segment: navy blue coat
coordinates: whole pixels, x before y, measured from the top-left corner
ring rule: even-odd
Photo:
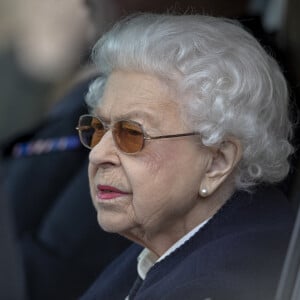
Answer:
[[[198,300],[210,299],[215,300],[271,300],[275,293],[294,221],[294,215],[287,201],[279,191],[270,187],[258,188],[254,193],[239,192],[232,196],[227,202],[203,228],[185,244],[153,267],[149,272],[134,298],[136,300],[156,299],[171,300],[193,299]],[[82,300],[100,299],[104,300],[125,299],[136,277],[137,257],[141,250],[140,246],[134,245],[115,261],[98,279],[82,298]]]

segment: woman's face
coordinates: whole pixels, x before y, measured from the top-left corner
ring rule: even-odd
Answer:
[[[111,131],[108,131],[101,140],[90,152],[89,176],[92,199],[97,212],[98,223],[106,231],[119,233],[143,244],[156,239],[169,240],[171,244],[183,235],[200,222],[198,219],[201,200],[198,195],[200,184],[210,160],[211,156],[209,149],[199,145],[199,137],[195,136],[145,141],[145,145],[141,152],[134,154],[127,154],[120,151],[116,146],[113,140]],[[139,122],[150,136],[185,133],[191,131],[184,123],[181,118],[178,104],[174,100],[175,96],[165,84],[156,77],[142,73],[115,71],[109,78],[101,101],[94,113],[110,123],[124,118]]]

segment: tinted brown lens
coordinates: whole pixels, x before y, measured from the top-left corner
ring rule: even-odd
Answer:
[[[139,151],[142,149],[144,141],[144,137],[142,129],[140,125],[136,123],[127,121],[121,121],[115,124],[114,133],[115,142],[121,150],[127,153],[134,153]]]
[[[90,116],[83,116],[80,120],[79,129],[80,127],[80,134],[81,140],[83,144],[84,145],[89,148],[93,148],[96,144],[98,144],[101,139],[105,133],[105,129],[102,123],[97,118]]]

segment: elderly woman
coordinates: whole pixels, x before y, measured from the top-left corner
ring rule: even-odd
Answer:
[[[253,37],[234,22],[206,16],[179,16],[146,14],[131,17],[122,21],[99,40],[94,49],[94,59],[103,75],[91,85],[87,98],[92,114],[80,116],[78,128],[82,144],[90,149],[89,177],[91,194],[100,226],[106,231],[121,234],[135,243],[104,272],[82,299],[226,299],[235,300],[271,299],[276,289],[293,221],[292,213],[283,195],[269,184],[283,180],[289,170],[288,156],[294,151],[288,140],[291,134],[291,124],[288,118],[288,99],[286,83],[278,66]]]

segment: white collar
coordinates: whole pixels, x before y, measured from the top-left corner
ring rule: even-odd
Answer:
[[[153,266],[156,263],[162,260],[173,252],[185,243],[193,236],[208,222],[210,218],[209,218],[197,226],[185,235],[174,244],[160,257],[159,257],[154,253],[148,249],[144,248],[138,257],[138,259],[137,270],[140,277],[144,280],[148,272]]]

